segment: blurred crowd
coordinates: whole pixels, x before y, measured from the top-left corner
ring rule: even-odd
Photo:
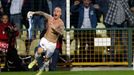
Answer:
[[[91,53],[89,54],[93,53],[94,49],[94,46],[91,45],[94,45],[94,38],[96,35],[95,36],[95,31],[89,29],[93,28],[108,28],[115,29],[126,28],[130,27],[133,28],[134,26],[134,0],[71,0],[71,6],[70,10],[71,14],[71,18],[70,23],[71,21],[71,27],[79,28],[83,29],[87,29],[88,27],[89,31],[89,35],[86,35],[86,31],[83,32],[82,31],[80,35],[79,32],[75,32],[76,36],[75,38],[80,40],[80,50],[82,50],[80,53],[84,54],[84,50],[83,49],[88,45],[88,51],[89,49]],[[110,34],[108,36],[112,37],[111,38],[111,47],[110,49],[111,53],[112,61],[114,61],[114,56],[115,46],[117,39],[116,40],[117,34],[117,30],[110,30]],[[126,53],[127,53],[127,38],[125,38],[127,35],[125,30],[121,30],[119,35],[121,43],[122,45],[123,43],[123,52]],[[124,54],[125,59],[123,60],[125,61],[127,60],[127,56],[128,55]],[[83,36],[89,38],[87,38],[83,40]],[[106,35],[103,37],[107,37],[107,33]],[[102,35],[104,34],[102,33],[101,33]],[[81,35],[82,33],[82,37]],[[99,24],[100,23],[102,24]]]
[[[129,27],[133,26],[134,16],[133,18],[134,10],[134,0],[70,0],[70,4],[71,20],[71,25],[75,27],[76,28],[83,28],[86,26],[89,28],[96,28],[97,24],[97,22],[100,22],[100,17],[103,16],[103,23],[104,23],[106,27],[120,26],[120,25],[122,26],[127,23],[128,28]],[[4,14],[8,14],[11,24],[17,26],[18,30],[22,29],[23,25],[25,25],[27,29],[29,26],[27,18],[27,15],[28,11],[43,11],[52,15],[52,12],[55,6],[61,7],[62,11],[62,19],[66,26],[66,0],[0,0],[0,15]],[[44,28],[46,28],[45,25],[45,18],[41,16],[37,15],[35,15],[32,17],[33,21],[32,26],[32,30],[38,29],[39,31],[43,31]],[[90,24],[88,27],[88,23],[90,22]],[[89,18],[89,19],[87,18],[88,16]],[[85,24],[87,25],[84,25]]]
[[[125,24],[125,27],[127,23],[127,27],[131,27],[132,26],[133,28],[134,22],[134,0],[71,0],[71,25],[72,25],[76,28],[83,28],[83,26],[86,26],[83,23],[87,20],[84,20],[89,18],[90,23],[86,23],[87,27],[84,28],[95,28],[96,28],[97,24],[97,22],[100,22],[100,17],[103,16],[104,18],[103,17],[103,22],[107,28],[112,27],[124,27]],[[87,25],[91,24],[90,25],[90,26]],[[87,16],[86,14],[87,12]]]

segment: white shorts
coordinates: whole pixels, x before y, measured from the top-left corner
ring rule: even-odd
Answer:
[[[44,37],[42,38],[41,39],[39,43],[40,47],[41,47],[45,50],[43,51],[46,51],[46,55],[47,57],[51,57],[54,52],[54,51],[56,47],[56,43],[51,42],[49,41]],[[37,53],[36,52],[36,54],[37,54]]]

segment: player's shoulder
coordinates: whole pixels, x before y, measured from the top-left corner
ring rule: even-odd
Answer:
[[[50,14],[48,20],[53,20],[54,19]]]
[[[62,19],[60,19],[61,26],[62,25],[64,25],[64,23]]]

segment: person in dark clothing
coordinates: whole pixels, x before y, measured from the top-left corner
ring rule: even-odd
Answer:
[[[18,32],[16,27],[11,24],[8,19],[9,19],[8,16],[9,15],[3,14],[1,21],[2,19],[2,23],[0,23],[0,39],[5,40],[6,40],[10,43],[12,44],[10,44],[12,48],[13,46],[14,48],[15,42],[14,44],[15,40],[11,39],[16,37],[14,36],[18,36],[19,32]]]
[[[2,22],[1,24],[0,22],[0,40],[4,40],[3,41],[8,43],[8,48],[6,54],[6,56],[5,69],[17,71],[24,70],[23,66],[22,65],[22,60],[20,59],[18,54],[17,53],[17,49],[15,48],[15,44],[16,38],[19,34],[19,33],[16,27],[12,25],[9,21],[8,15],[4,14],[3,16],[2,14],[2,20],[1,18]],[[15,67],[13,68],[15,69],[10,69],[10,67],[9,66]]]
[[[134,16],[134,0],[130,0],[128,1],[130,9]],[[134,23],[128,22],[128,27],[134,27]]]
[[[11,5],[10,0],[1,0],[1,3],[3,7],[3,12],[8,15],[11,13],[9,13],[10,5]]]
[[[134,0],[128,0],[128,1],[130,8],[134,7]]]

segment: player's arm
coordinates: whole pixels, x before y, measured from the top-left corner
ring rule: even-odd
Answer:
[[[64,30],[64,23],[61,23],[61,24],[58,28],[52,27],[52,29],[55,34],[59,34],[62,35]]]
[[[48,19],[52,17],[52,16],[46,13],[41,11],[37,11],[35,12],[29,11],[27,15],[27,18],[29,18],[35,14],[44,16],[47,20]]]
[[[48,19],[52,17],[52,16],[44,12],[40,11],[36,11],[35,13],[34,11],[34,14],[41,15]]]
[[[60,29],[52,27],[53,33],[62,35],[62,29]]]
[[[58,30],[59,34],[62,35],[63,35],[64,29],[65,28],[63,23]]]

